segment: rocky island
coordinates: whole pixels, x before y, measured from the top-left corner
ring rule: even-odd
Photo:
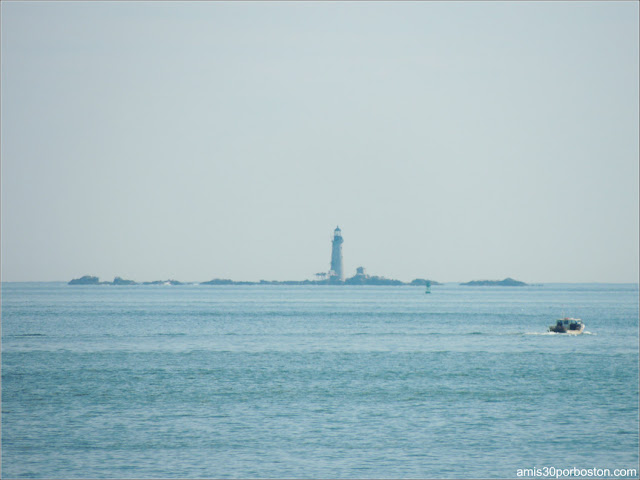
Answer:
[[[507,278],[501,281],[495,280],[477,280],[459,284],[465,286],[529,286],[525,283],[511,278]]]
[[[148,282],[144,282],[141,284],[146,285],[183,285],[183,282],[178,281],[176,280],[171,279],[167,280],[159,280]]]
[[[116,276],[112,282],[100,282],[99,277],[86,275],[85,276],[69,281],[67,285],[112,285],[119,286],[138,285],[141,284],[133,280],[129,280]],[[171,280],[160,280],[148,282],[142,282],[142,285],[182,285],[182,282]]]
[[[101,283],[98,277],[86,275],[82,277],[77,279],[73,279],[67,284],[71,285],[97,285],[101,284]]]
[[[408,283],[393,279],[389,279],[381,276],[370,276],[360,272],[355,275],[342,281],[335,281],[335,279],[327,278],[316,280],[288,281],[278,281],[260,280],[259,282],[243,281],[235,281],[228,279],[215,278],[211,280],[203,282],[199,282],[200,285],[307,285],[365,285],[388,286],[424,286],[428,283],[431,285],[442,285],[434,280],[416,279]],[[84,275],[85,276],[69,281],[67,285],[113,285],[117,286],[140,285],[184,285],[184,283],[176,280],[160,280],[140,283],[133,280],[124,279],[118,276],[111,282],[101,282],[97,276]]]
[[[235,281],[228,279],[215,278],[198,284],[203,285],[320,285],[365,285],[388,286],[423,286],[442,285],[437,281],[425,279],[415,279],[408,283],[386,277],[367,274],[364,267],[357,267],[355,275],[349,278],[345,278],[342,251],[343,240],[340,227],[336,227],[332,243],[331,269],[327,272],[316,273],[314,280],[291,281],[274,281],[262,280],[258,282],[242,281]],[[139,285],[136,281],[115,277],[113,282],[100,282],[99,277],[86,275],[80,278],[71,280],[68,285],[114,285],[118,286]],[[179,285],[183,283],[176,280],[144,282],[141,285]]]

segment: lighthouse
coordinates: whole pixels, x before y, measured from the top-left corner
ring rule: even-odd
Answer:
[[[343,240],[340,228],[336,227],[333,238],[332,243],[331,268],[330,275],[330,282],[344,282],[344,275],[342,251],[342,246]]]

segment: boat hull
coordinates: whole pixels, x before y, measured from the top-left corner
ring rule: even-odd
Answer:
[[[563,327],[551,326],[549,328],[549,332],[558,333],[562,333],[572,335],[578,335],[583,333],[584,331],[584,325],[579,325],[581,326],[577,329],[567,329]]]

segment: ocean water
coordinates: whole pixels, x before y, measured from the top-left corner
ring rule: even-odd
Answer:
[[[514,478],[520,468],[638,468],[638,285],[548,285],[533,287],[490,287],[434,286],[429,296],[420,287],[252,286],[71,286],[61,283],[3,283],[2,288],[2,476],[6,478]],[[559,316],[581,317],[587,326],[585,334],[578,336],[545,333]]]

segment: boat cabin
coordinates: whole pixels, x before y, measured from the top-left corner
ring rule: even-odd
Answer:
[[[568,318],[558,319],[555,326],[550,327],[549,330],[555,332],[559,333],[574,332],[580,332],[584,327],[584,325],[580,319]]]

